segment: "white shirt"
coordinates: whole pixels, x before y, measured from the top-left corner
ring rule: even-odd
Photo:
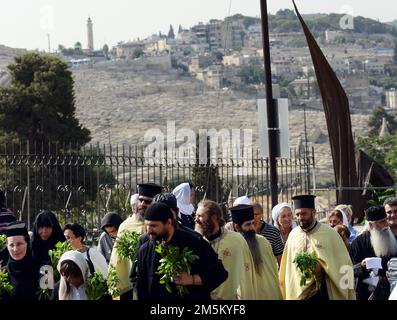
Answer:
[[[71,300],[88,300],[85,292],[86,288],[86,284],[84,284],[77,288],[72,285],[70,286],[71,290]]]

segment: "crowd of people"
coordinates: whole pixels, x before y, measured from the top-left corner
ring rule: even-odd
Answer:
[[[210,200],[202,200],[194,208],[195,196],[193,185],[187,182],[179,185],[170,193],[165,193],[160,185],[149,183],[138,184],[138,194],[130,196],[131,214],[124,220],[115,212],[109,212],[101,220],[102,233],[96,246],[88,246],[85,241],[87,231],[79,223],[72,221],[62,226],[53,212],[46,210],[37,215],[30,236],[24,222],[18,221],[14,213],[5,207],[5,194],[0,191],[0,233],[6,236],[6,246],[0,252],[1,271],[5,273],[12,290],[0,290],[0,300],[38,300],[44,271],[52,267],[50,250],[54,250],[58,242],[68,242],[72,249],[62,254],[56,267],[58,275],[54,274],[50,288],[51,300],[87,300],[87,282],[91,274],[98,272],[106,279],[112,267],[117,277],[118,296],[112,299],[145,301],[152,300],[376,300],[397,299],[397,198],[387,199],[383,205],[370,207],[365,211],[366,225],[360,233],[353,227],[353,212],[350,205],[338,204],[328,215],[325,223],[318,221],[314,195],[298,195],[292,198],[293,203],[278,203],[271,211],[272,224],[264,221],[262,204],[246,196],[237,198],[229,209],[230,221],[225,221],[226,216],[219,204]],[[120,256],[114,244],[128,231],[140,234],[133,259]],[[183,261],[184,269],[170,275],[170,281],[166,283],[165,276],[159,272],[164,261],[175,261],[176,252]]]

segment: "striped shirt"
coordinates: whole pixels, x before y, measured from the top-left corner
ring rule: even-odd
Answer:
[[[259,232],[259,234],[263,236],[270,242],[274,256],[278,256],[283,254],[284,246],[280,233],[280,231],[274,226],[263,221],[262,222],[262,226]]]

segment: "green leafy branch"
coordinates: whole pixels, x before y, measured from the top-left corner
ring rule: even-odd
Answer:
[[[115,245],[116,251],[118,255],[119,256],[126,259],[132,260],[135,254],[136,249],[137,247],[138,241],[141,235],[139,233],[131,231],[125,231],[121,236],[116,239]]]
[[[161,243],[156,246],[155,250],[161,257],[159,266],[156,273],[162,276],[159,283],[165,285],[166,290],[170,293],[172,293],[171,285],[174,281],[174,277],[179,276],[182,272],[186,272],[190,274],[191,270],[191,266],[195,261],[199,259],[197,255],[194,255],[192,251],[187,247],[186,247],[181,251],[179,247],[177,247],[170,245],[165,245]],[[182,296],[188,292],[186,286],[176,285],[176,288],[179,295]]]
[[[38,300],[46,300],[44,301],[50,300],[50,292],[48,288],[45,289],[39,288],[37,292]]]
[[[53,250],[49,250],[48,254],[49,254],[54,272],[54,278],[60,277],[59,276],[59,272],[58,274],[57,266],[61,256],[66,252],[69,251],[73,250],[72,246],[67,242],[66,241],[64,242],[58,242]]]
[[[306,252],[302,252],[298,254],[297,254],[294,260],[293,259],[293,263],[295,263],[301,274],[300,284],[301,286],[305,286],[307,282],[315,281],[317,290],[319,288],[320,282],[318,277],[315,271],[317,264],[319,260],[317,256],[314,252],[310,254]]]
[[[120,295],[120,292],[118,287],[119,281],[116,270],[114,266],[110,264],[109,270],[108,273],[107,284],[108,288],[108,292],[112,297],[116,297]]]
[[[2,251],[6,246],[6,236],[4,235],[0,235],[0,251]]]
[[[13,288],[14,287],[10,284],[7,271],[4,269],[0,269],[0,297],[6,292],[10,294],[12,292]]]
[[[97,271],[90,275],[90,276],[87,282],[86,293],[88,300],[100,300],[105,295],[108,293],[108,288],[107,281],[99,271]]]

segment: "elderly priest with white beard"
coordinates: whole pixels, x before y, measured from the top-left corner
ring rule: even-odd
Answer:
[[[360,234],[352,243],[350,248],[350,252],[356,272],[355,272],[358,277],[358,281],[356,289],[357,300],[380,299],[387,299],[390,288],[385,277],[387,269],[387,262],[392,258],[397,256],[397,241],[388,224],[386,212],[383,206],[375,206],[368,208],[365,212],[368,223],[365,231]],[[379,269],[377,275],[381,279],[375,290],[377,298],[370,297],[372,292],[374,292],[374,287],[363,281],[371,277],[370,270],[367,269],[366,262],[366,258],[373,258],[375,257],[381,258],[382,269]],[[383,285],[384,289],[378,291]]]

